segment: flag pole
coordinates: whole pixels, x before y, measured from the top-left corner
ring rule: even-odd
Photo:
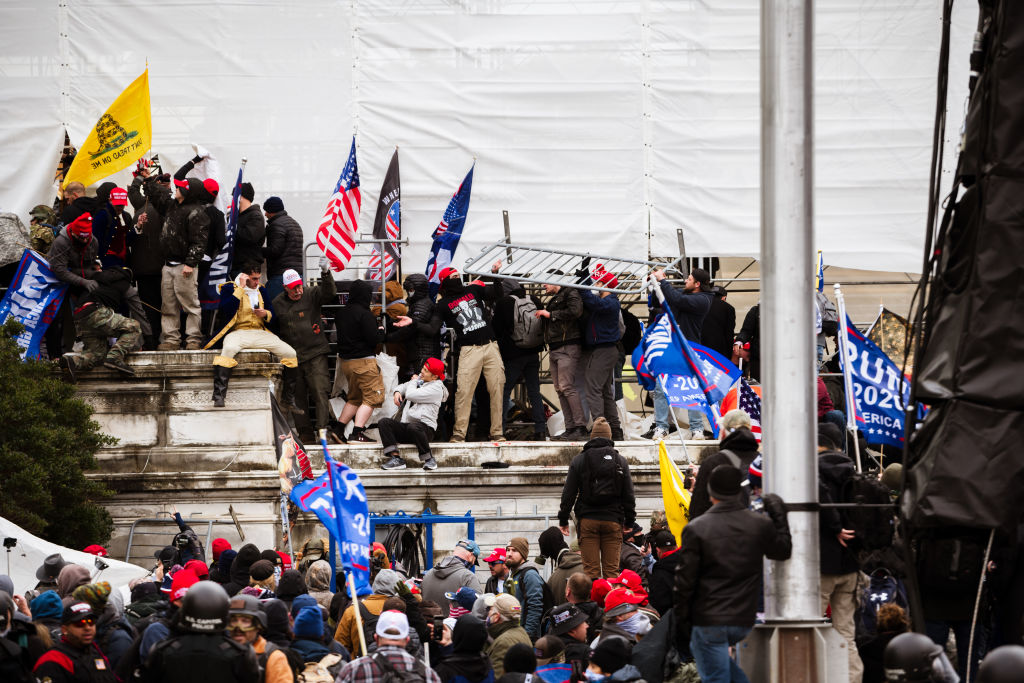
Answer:
[[[678,422],[673,406],[669,403],[669,411],[671,416],[681,443],[685,460],[687,464],[692,464],[692,460],[689,456],[682,430]],[[663,375],[657,375],[657,379],[668,402],[668,394]]]
[[[847,324],[848,320],[845,307],[845,301],[839,283],[835,283],[834,288],[840,321],[840,357],[843,374],[845,399],[847,411],[847,429],[853,436],[856,468],[858,472],[863,472],[862,467],[856,421],[856,404],[851,371],[849,366],[850,362],[845,354],[849,344]]]

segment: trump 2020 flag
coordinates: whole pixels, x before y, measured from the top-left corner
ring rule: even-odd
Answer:
[[[125,88],[96,123],[89,135],[81,146],[65,177],[63,188],[75,180],[87,186],[127,167],[137,161],[152,146],[150,94],[147,68],[138,78]]]
[[[218,309],[220,299],[218,289],[221,284],[227,282],[233,261],[234,245],[234,240],[237,229],[239,210],[239,203],[244,167],[244,162],[239,170],[235,185],[232,192],[232,202],[228,211],[225,229],[226,241],[214,258],[204,281],[200,283],[200,297],[201,306],[205,309]]]
[[[0,324],[4,323],[9,317],[13,317],[24,326],[24,330],[14,340],[22,350],[22,358],[39,358],[40,344],[49,325],[57,314],[66,292],[67,285],[59,281],[53,274],[47,261],[33,251],[26,248],[17,270],[5,295],[0,302]]]
[[[846,345],[839,357],[844,371],[850,374],[854,391],[855,413],[857,427],[864,435],[869,444],[886,444],[900,447],[904,445],[904,413],[906,402],[909,398],[910,381],[903,378],[899,368],[876,345],[857,330],[847,316]]]
[[[355,249],[358,227],[358,216],[361,205],[360,185],[356,157],[356,143],[354,135],[349,156],[326,208],[325,213],[316,233],[316,242],[330,263],[333,270],[342,271],[347,265]]]
[[[439,273],[451,264],[463,230],[469,206],[475,162],[460,186],[451,199],[440,223],[432,234],[433,242],[425,273],[430,283],[431,296],[436,295],[440,282]]]
[[[400,185],[398,152],[396,148],[389,165],[381,190],[374,222],[373,233],[374,239],[383,239],[392,240],[385,244],[383,258],[378,244],[373,245],[374,254],[370,257],[367,279],[389,281],[395,272],[395,263],[400,258],[399,241],[401,234],[400,203]],[[380,272],[383,260],[383,278]]]
[[[325,453],[327,471],[315,480],[301,482],[292,489],[290,498],[301,510],[314,512],[338,543],[342,562],[350,581],[354,581],[357,595],[366,595],[373,592],[369,582],[370,532],[369,514],[365,490],[357,473],[342,463],[336,462]]]

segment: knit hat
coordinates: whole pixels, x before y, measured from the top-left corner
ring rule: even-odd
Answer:
[[[506,673],[513,673],[532,674],[536,670],[537,664],[537,660],[532,645],[528,645],[524,643],[516,643],[509,648],[506,653],[503,660],[504,669]]]
[[[305,638],[313,640],[320,640],[323,636],[323,618],[319,607],[305,607],[300,610],[295,618],[293,630],[296,638]]]
[[[85,619],[95,619],[96,615],[93,609],[87,602],[81,601],[72,601],[62,610],[61,621],[62,624],[70,624]]]
[[[136,602],[153,595],[157,595],[159,591],[158,585],[148,577],[142,577],[144,578],[131,587],[130,598],[131,602]]]
[[[602,264],[599,263],[595,265],[592,274],[592,278],[595,283],[600,286],[614,289],[618,284],[618,279],[614,274],[606,270]]]
[[[485,595],[485,604],[489,607],[494,608],[502,616],[508,619],[518,621],[521,615],[521,606],[519,601],[512,595],[505,593],[494,595]]]
[[[630,654],[627,641],[619,636],[602,637],[597,646],[590,655],[590,662],[596,665],[607,675],[611,675],[629,663]]]
[[[91,578],[91,573],[89,569],[80,565],[68,564],[61,569],[57,579],[57,593],[63,597],[70,596],[76,588],[90,582]]]
[[[605,617],[611,617],[618,616],[636,610],[638,605],[645,601],[645,597],[639,593],[627,588],[620,587],[609,592],[605,599]]]
[[[565,651],[565,644],[558,636],[549,634],[538,639],[534,645],[534,655],[536,656],[538,666],[542,666],[550,663],[561,654]]]
[[[309,594],[302,594],[294,598],[292,602],[290,612],[293,618],[304,608],[314,607],[320,609],[316,598]]]
[[[187,569],[183,569],[175,573],[171,587],[170,600],[172,602],[183,599],[191,586],[199,582],[199,579],[193,571]]]
[[[560,550],[569,548],[565,541],[565,537],[558,527],[552,526],[540,534],[538,541],[539,549],[541,555],[557,561]]]
[[[291,628],[287,604],[281,599],[268,599],[261,603],[260,608],[266,616],[266,631],[264,635],[267,640],[273,642],[280,640],[291,640]]]
[[[506,546],[506,554],[509,548],[514,549],[525,559],[529,556],[529,543],[527,539],[522,537],[513,537]]]
[[[263,204],[264,211],[268,213],[278,213],[284,211],[284,205],[282,199],[276,196],[270,196]]]
[[[108,601],[111,591],[111,587],[109,582],[104,581],[97,583],[93,583],[80,586],[72,592],[72,597],[76,600],[87,602],[97,613],[102,612]]]
[[[722,464],[714,468],[709,479],[708,490],[710,496],[720,501],[731,500],[740,495],[743,476],[739,469],[727,464]]]
[[[253,201],[254,197],[254,189],[251,183],[243,182],[240,188],[240,196],[251,202]]]
[[[395,639],[401,639],[409,637],[409,626],[406,614],[396,610],[383,611],[379,616],[376,624],[375,633],[382,638]]]
[[[424,364],[431,373],[441,380],[444,380],[445,376],[445,367],[443,362],[436,358],[431,357],[426,360]]]
[[[261,559],[251,565],[249,570],[251,579],[255,581],[264,581],[274,576],[274,565],[269,561],[265,559]]]
[[[282,277],[283,279],[283,285],[288,289],[293,289],[302,284],[302,277],[293,269],[286,269],[283,273]]]
[[[564,635],[588,619],[587,614],[583,612],[574,605],[570,603],[565,603],[555,607],[551,613],[551,633],[557,636]]]
[[[307,593],[308,589],[301,573],[297,570],[292,569],[283,572],[278,582],[276,593],[279,599],[289,601],[299,595]]]
[[[82,551],[99,557],[106,557],[108,554],[107,550],[103,547],[99,545],[94,544],[87,546]]]
[[[116,187],[111,190],[109,196],[109,203],[113,206],[126,206],[128,201],[127,191],[122,188]]]
[[[600,578],[602,579],[595,579],[592,584],[590,599],[603,608],[605,605],[605,601],[606,597],[613,587],[607,579]]]
[[[201,581],[209,577],[209,569],[207,565],[201,561],[193,559],[189,561],[184,565],[184,569],[192,570]]]
[[[750,428],[752,423],[749,414],[743,410],[736,408],[725,413],[721,419],[721,425],[722,429],[729,433],[741,427]]]
[[[837,425],[827,422],[818,424],[818,445],[827,449],[843,451],[845,442],[842,431]]]
[[[237,551],[231,548],[227,548],[221,552],[220,556],[217,561],[217,566],[220,573],[225,577],[229,576],[232,564],[237,555]]]
[[[612,436],[610,425],[604,417],[599,417],[594,420],[591,431],[590,436],[591,439],[598,438],[605,438],[611,440]]]
[[[39,595],[30,602],[30,610],[35,620],[46,619],[58,619],[62,618],[63,606],[60,596],[54,590],[47,590]]]
[[[751,487],[762,488],[762,482],[763,456],[759,453],[751,463],[748,469],[748,480]]]
[[[484,621],[471,613],[458,618],[452,630],[452,648],[454,653],[466,653],[477,655],[481,652],[488,639],[488,635]]]
[[[92,225],[93,221],[92,216],[88,213],[83,213],[71,223],[67,227],[69,234],[75,237],[84,238],[92,237]]]
[[[231,545],[225,538],[216,538],[212,540],[211,548],[214,561],[218,561],[223,551],[226,550],[231,549]]]

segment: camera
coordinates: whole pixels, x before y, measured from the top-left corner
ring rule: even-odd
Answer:
[[[14,548],[17,544],[17,539],[13,537],[5,537],[3,541],[3,546],[9,550]]]

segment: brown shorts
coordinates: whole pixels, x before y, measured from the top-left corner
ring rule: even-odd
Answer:
[[[384,386],[379,369],[374,358],[365,358],[362,359],[341,360],[341,368],[348,382],[347,403],[358,406],[365,405],[375,408],[382,406],[384,398]]]

